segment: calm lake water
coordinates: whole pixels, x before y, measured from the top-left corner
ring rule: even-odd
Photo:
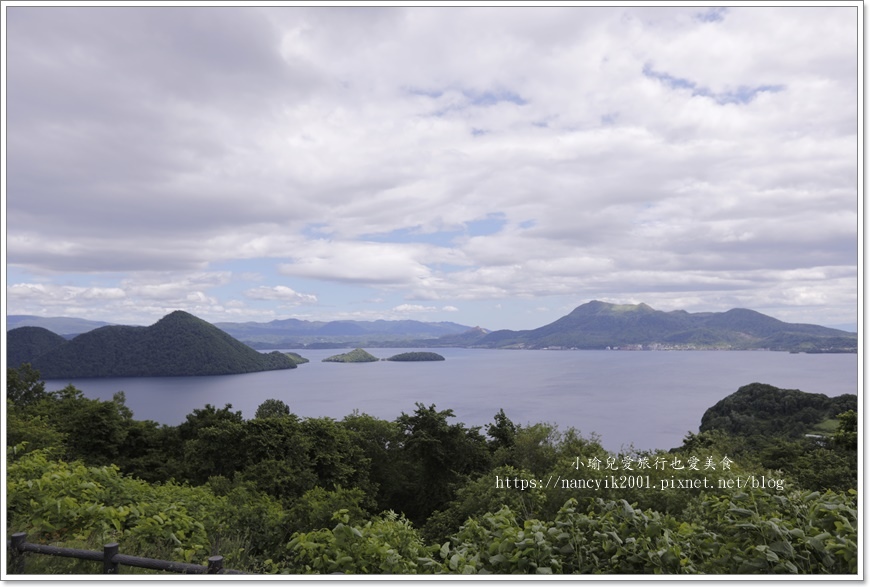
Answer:
[[[382,362],[357,364],[322,363],[322,359],[344,350],[295,350],[311,361],[295,369],[230,376],[48,380],[45,388],[56,391],[71,382],[91,398],[109,399],[116,391],[123,390],[135,417],[172,425],[182,422],[187,414],[209,403],[221,408],[228,403],[251,419],[261,402],[270,398],[281,399],[300,417],[328,416],[339,420],[355,410],[388,420],[413,411],[417,402],[455,411],[456,420],[470,426],[488,424],[501,407],[514,423],[551,422],[563,429],[575,426],[582,434],[597,433],[606,449],[615,451],[633,444],[638,449],[678,447],[687,431],[697,432],[704,411],[742,386],[754,382],[834,396],[858,391],[858,354],[793,354],[780,352],[652,351],[537,351],[450,349],[368,349],[373,355],[384,358],[411,350],[435,350],[448,360],[436,362]]]

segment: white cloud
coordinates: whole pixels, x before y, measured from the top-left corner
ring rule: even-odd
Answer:
[[[317,296],[312,294],[305,294],[297,292],[291,288],[286,286],[279,285],[271,287],[267,286],[262,286],[244,291],[245,295],[249,298],[259,300],[271,300],[294,304],[312,304],[317,303]]]
[[[678,299],[714,310],[728,303],[853,315],[857,298],[856,27],[854,7],[733,7],[710,19],[699,18],[704,8],[339,8],[179,9],[20,8],[7,19],[8,264],[45,280],[46,290],[7,286],[10,299],[50,304],[119,292],[142,310],[187,304],[211,312],[249,311],[213,293],[224,282],[190,276],[226,261],[273,259],[285,277],[380,290],[414,301],[501,300],[650,296],[646,303]],[[313,294],[263,285],[236,295],[277,304],[316,303]],[[468,224],[496,213],[506,224],[497,234],[473,234]],[[107,276],[91,294],[60,289],[89,275]],[[834,272],[842,277],[814,282],[811,296],[801,272]],[[389,237],[414,228],[418,239]]]
[[[403,304],[393,308],[391,311],[401,313],[425,313],[437,311],[437,308],[433,306],[426,306],[411,304]]]
[[[431,270],[419,259],[428,249],[424,247],[385,243],[363,242],[336,242],[320,240],[309,244],[301,250],[294,252],[293,262],[280,265],[279,270],[284,275],[351,283],[374,284],[389,287],[405,287],[431,276]]]

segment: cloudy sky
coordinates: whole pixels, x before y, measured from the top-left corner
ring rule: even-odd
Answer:
[[[6,6],[6,313],[75,317],[145,325],[178,308],[212,321],[267,321],[280,318],[446,320],[493,329],[539,327],[594,299],[697,312],[746,307],[792,322],[855,326],[858,296],[857,7],[502,8],[135,8]]]

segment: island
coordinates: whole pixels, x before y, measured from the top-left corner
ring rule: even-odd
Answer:
[[[345,353],[328,357],[322,360],[324,362],[352,363],[376,362],[380,360],[361,348],[357,348],[352,351]]]
[[[445,357],[433,352],[408,352],[404,353],[400,353],[385,360],[392,361],[408,362],[415,361],[444,361]]]

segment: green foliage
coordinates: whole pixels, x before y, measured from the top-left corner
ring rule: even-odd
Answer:
[[[380,360],[360,347],[349,352],[328,357],[322,360],[322,362],[356,363],[369,362],[376,362]]]
[[[152,486],[144,482],[123,478],[115,466],[88,467],[83,464],[49,460],[37,450],[11,463],[7,470],[7,510],[10,528],[28,531],[29,540],[34,542],[74,540],[123,543],[126,549],[139,552],[171,551],[177,560],[201,559],[208,555],[208,537],[204,525],[188,507],[200,503],[204,495],[203,490],[172,485]]]
[[[28,451],[35,450],[42,450],[57,454],[61,454],[66,441],[66,435],[59,431],[47,417],[30,414],[23,410],[17,409],[7,398],[7,446],[13,449],[12,457],[14,458]]]
[[[857,492],[851,490],[845,494],[810,492],[796,492],[786,495],[771,493],[762,489],[751,489],[726,496],[710,495],[690,508],[686,515],[697,524],[703,524],[709,532],[696,543],[706,560],[701,570],[710,573],[778,573],[857,574]]]
[[[349,514],[341,510],[335,514],[338,522],[332,530],[323,529],[313,532],[296,534],[288,544],[289,564],[294,571],[302,573],[399,574],[411,574],[421,570],[419,561],[427,554],[426,547],[408,520],[390,511],[360,526],[349,525]]]
[[[361,451],[368,468],[370,486],[369,495],[375,499],[375,512],[394,508],[404,494],[407,464],[403,449],[403,432],[396,422],[383,420],[355,411],[350,415],[346,416],[341,422],[342,427],[350,433],[354,443]]]
[[[550,521],[531,519],[520,522],[508,507],[469,521],[439,552],[444,572],[518,574],[573,574],[689,573],[697,570],[684,552],[685,539],[694,532],[688,524],[681,527],[672,517],[654,512],[641,512],[623,500],[606,502],[599,499],[586,513],[578,510],[576,501],[570,500],[560,509],[555,519]]]
[[[45,391],[45,385],[41,378],[40,373],[36,370],[28,363],[24,363],[18,368],[7,368],[7,397],[15,406],[22,407],[30,406],[51,397],[50,393]]]
[[[838,427],[834,435],[834,442],[839,446],[847,450],[857,450],[858,430],[858,416],[855,409],[850,409],[837,415]]]
[[[292,504],[288,511],[287,518],[287,526],[294,531],[307,531],[313,529],[321,529],[334,526],[333,513],[342,511],[346,513],[349,524],[360,524],[366,522],[367,514],[362,505],[368,498],[362,490],[357,488],[345,489],[339,486],[334,490],[327,490],[318,486],[308,491]]]
[[[25,412],[30,418],[50,423],[55,430],[64,436],[64,455],[70,460],[81,459],[91,464],[111,464],[118,460],[132,422],[132,414],[125,404],[123,392],[117,393],[111,402],[85,398],[80,390],[69,384],[51,399],[45,399],[29,407]]]
[[[857,403],[857,395],[831,397],[794,390],[784,390],[772,386],[755,383],[741,388],[706,411],[703,417],[700,434],[688,434],[681,450],[687,451],[701,447],[716,447],[721,454],[727,454],[743,463],[770,470],[780,470],[803,489],[823,491],[829,490],[842,491],[857,487],[857,418],[853,408]],[[838,430],[833,434],[819,434],[819,427],[828,422],[838,422]]]
[[[401,353],[388,358],[387,361],[408,361],[406,362],[415,361],[444,361],[445,359],[443,356],[433,352],[407,352],[405,353]]]
[[[490,442],[490,448],[493,452],[499,449],[510,449],[515,445],[518,428],[506,415],[503,409],[500,409],[498,413],[494,416],[494,423],[486,426],[487,435],[492,439]]]
[[[290,409],[288,405],[282,401],[277,399],[268,399],[259,405],[255,413],[255,418],[261,418],[284,417],[290,415]]]
[[[715,429],[731,434],[750,435],[800,437],[809,432],[815,425],[844,411],[857,409],[857,395],[844,395],[834,398],[821,394],[806,393],[799,390],[787,390],[760,383],[754,383],[742,387],[707,410],[703,415],[700,428],[702,432]]]
[[[547,491],[542,487],[531,487],[525,490],[506,489],[504,480],[525,479],[534,478],[530,472],[509,466],[501,466],[492,470],[487,474],[467,483],[457,490],[456,498],[449,503],[446,508],[430,515],[422,529],[422,534],[427,541],[441,543],[458,530],[469,518],[477,518],[489,512],[497,511],[508,506],[522,520],[540,516],[547,501]]]
[[[417,402],[415,412],[410,415],[403,413],[396,420],[403,434],[403,444],[402,451],[405,462],[405,477],[401,483],[401,494],[397,496],[397,505],[413,522],[422,523],[434,511],[442,508],[454,497],[456,489],[471,476],[485,471],[490,463],[485,439],[476,428],[467,429],[463,424],[450,424],[446,421],[454,416],[452,410],[438,411],[434,404],[427,407]]]

